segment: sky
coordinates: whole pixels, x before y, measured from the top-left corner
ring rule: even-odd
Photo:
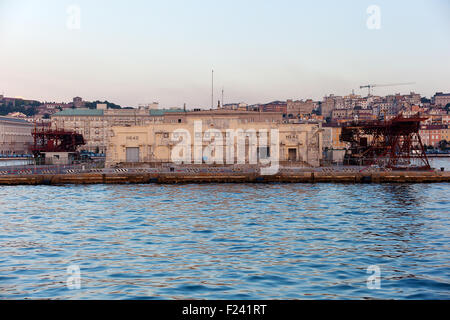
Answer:
[[[328,94],[343,95],[351,93],[366,95],[368,90],[358,88],[365,84],[415,83],[411,85],[374,88],[374,94],[408,93],[414,91],[429,97],[436,92],[450,92],[450,0],[370,0],[319,0],[315,1],[287,0],[127,0],[0,0],[0,94],[44,101],[70,102],[74,96],[82,96],[86,101],[107,100],[127,107],[157,101],[163,107],[179,107],[186,103],[188,108],[199,107],[209,108],[211,104],[211,70],[214,70],[214,105],[221,97],[224,89],[224,102],[263,103],[278,100],[311,98],[317,100]],[[379,15],[367,9],[373,5],[377,6]]]

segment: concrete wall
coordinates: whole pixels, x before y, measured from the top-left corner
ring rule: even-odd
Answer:
[[[74,158],[74,154],[73,153],[65,152],[46,152],[45,155],[45,164],[48,165],[65,165],[72,164]]]

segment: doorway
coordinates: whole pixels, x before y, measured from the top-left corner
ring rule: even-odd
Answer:
[[[288,161],[297,161],[297,149],[293,148],[289,148],[288,151]]]
[[[136,163],[139,162],[139,147],[127,147],[126,150],[126,162],[132,163]]]

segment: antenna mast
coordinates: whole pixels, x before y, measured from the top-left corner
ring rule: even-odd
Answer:
[[[213,94],[214,90],[214,70],[212,70],[212,78],[211,93],[211,109],[215,108],[214,107],[214,92]]]

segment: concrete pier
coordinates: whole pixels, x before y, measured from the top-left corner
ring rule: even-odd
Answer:
[[[430,171],[431,172],[412,171],[370,172],[323,172],[311,171],[309,172],[281,172],[278,174],[270,176],[263,176],[256,173],[223,173],[219,172],[213,173],[179,173],[175,172],[169,173],[126,172],[122,173],[99,173],[95,172],[89,173],[58,174],[50,175],[42,174],[10,175],[0,176],[0,185],[54,185],[77,184],[147,184],[151,183],[168,184],[199,183],[429,183],[450,182],[450,172]]]

